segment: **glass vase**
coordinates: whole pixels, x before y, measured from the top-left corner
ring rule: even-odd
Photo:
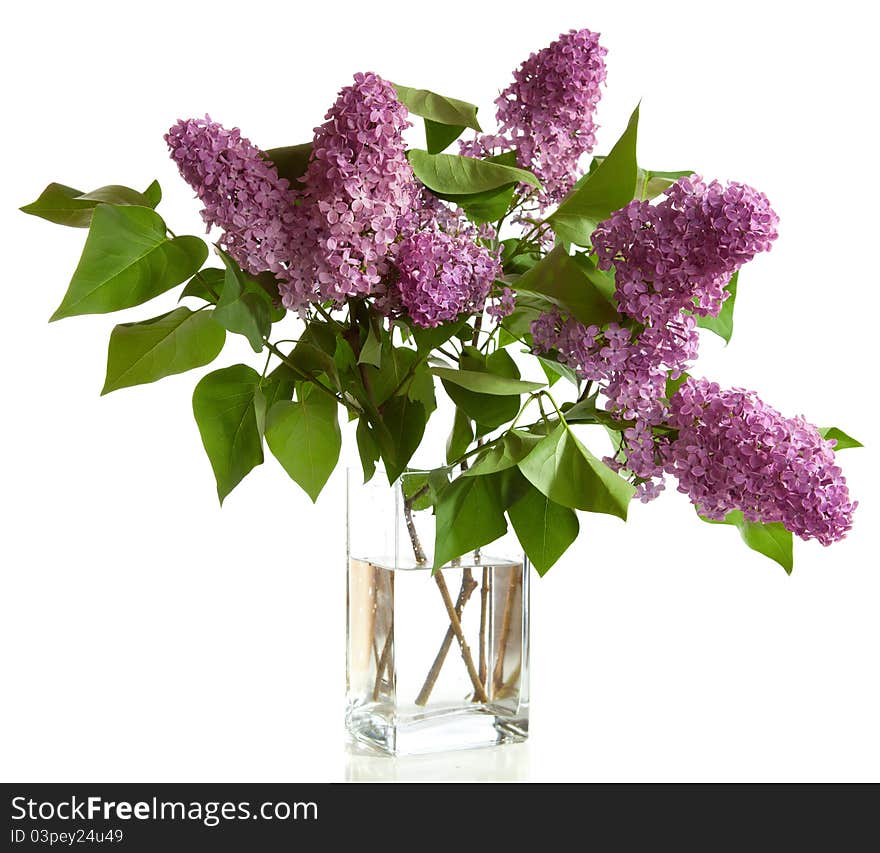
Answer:
[[[347,730],[353,746],[390,755],[422,754],[524,741],[528,736],[529,596],[529,566],[514,536],[510,534],[433,572],[435,517],[422,498],[427,473],[409,471],[391,487],[381,472],[363,486],[359,472],[349,470],[347,494]]]

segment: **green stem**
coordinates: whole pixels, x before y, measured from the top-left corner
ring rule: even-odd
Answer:
[[[321,315],[327,322],[329,324],[340,330],[344,329],[344,326],[338,321],[318,303],[313,303],[313,306],[317,313]]]
[[[359,410],[352,406],[349,402],[322,383],[315,375],[298,367],[290,361],[288,357],[276,346],[268,340],[264,340],[264,344],[271,352],[290,368],[293,373],[299,378],[309,382],[326,394],[332,397],[338,404],[343,406],[352,411],[359,412]]]
[[[523,246],[530,242],[530,239],[533,235],[538,238],[540,230],[547,224],[542,221],[536,223],[518,242],[508,260],[515,258],[521,253]]]

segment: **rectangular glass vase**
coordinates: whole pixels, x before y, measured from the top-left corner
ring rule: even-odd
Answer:
[[[379,472],[370,483],[360,486],[356,472],[349,472],[347,527],[348,574],[347,583],[347,732],[355,748],[392,755],[422,754],[524,741],[528,736],[529,567],[513,537],[505,537],[433,572],[434,515],[417,497],[426,475],[410,471],[391,487]]]

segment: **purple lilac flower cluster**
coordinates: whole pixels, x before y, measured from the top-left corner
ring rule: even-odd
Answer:
[[[228,131],[210,120],[181,122],[167,134],[174,159],[205,205],[203,216],[208,224],[223,228],[222,244],[243,267],[254,274],[268,269],[276,274],[285,307],[300,311],[313,301],[343,302],[354,296],[375,296],[380,310],[408,310],[415,323],[429,327],[483,307],[494,279],[501,273],[498,261],[478,241],[496,237],[491,228],[474,229],[460,213],[424,191],[406,159],[402,131],[409,126],[407,109],[398,100],[393,86],[373,73],[356,74],[353,84],[342,89],[324,124],[316,129],[309,167],[295,192],[239,130]],[[512,311],[510,292],[501,299],[499,310]]]
[[[494,280],[501,272],[499,258],[475,242],[474,233],[467,229],[459,233],[453,234],[438,230],[424,230],[407,237],[401,242],[396,259],[396,265],[400,275],[398,283],[400,298],[408,314],[415,324],[422,327],[434,327],[454,319],[463,313],[482,310]]]
[[[531,55],[514,74],[514,82],[504,90],[496,101],[500,135],[508,137],[517,154],[521,166],[532,169],[542,182],[545,204],[557,203],[570,191],[578,176],[578,164],[582,155],[592,150],[595,144],[594,112],[601,96],[601,85],[606,77],[604,57],[608,51],[599,44],[599,35],[584,29],[563,34],[549,46]]]
[[[514,313],[516,307],[515,294],[512,289],[505,286],[492,303],[488,304],[486,308],[487,314],[499,322]]]
[[[317,299],[342,302],[351,296],[381,293],[382,279],[390,272],[399,237],[413,233],[419,224],[421,189],[406,158],[403,130],[410,125],[406,108],[398,101],[393,85],[372,73],[358,73],[353,85],[343,88],[326,118],[326,122],[315,130],[312,159],[301,182],[304,186],[294,232],[295,256],[280,289],[285,306],[297,309]]]
[[[164,137],[182,176],[196,192],[203,205],[202,216],[209,230],[213,225],[223,230],[219,243],[244,269],[252,273],[268,270],[279,273],[290,259],[291,237],[295,216],[294,195],[285,179],[280,178],[275,167],[264,159],[259,150],[235,128],[227,130],[208,117],[177,122]]]
[[[541,208],[557,203],[570,191],[579,176],[580,157],[594,148],[596,127],[594,113],[601,96],[601,85],[607,76],[604,59],[607,52],[599,43],[599,35],[584,29],[562,34],[554,43],[530,56],[514,73],[514,80],[496,100],[499,129],[497,134],[480,136],[460,144],[461,153],[470,156],[481,156],[515,148],[519,165],[533,171],[543,183],[538,200]]]
[[[573,369],[581,379],[600,383],[610,411],[626,419],[640,418],[649,424],[658,424],[665,415],[665,391],[667,378],[677,378],[696,356],[698,343],[695,317],[683,314],[661,327],[646,327],[639,333],[613,322],[603,329],[595,325],[586,327],[574,318],[566,317],[555,307],[533,322],[531,328],[535,350],[546,353],[554,350],[559,360]]]
[[[804,539],[815,538],[825,546],[841,539],[850,528],[857,503],[850,500],[846,481],[835,461],[833,443],[822,438],[816,428],[801,417],[786,418],[752,392],[740,389],[722,390],[717,383],[689,378],[671,399],[669,424],[679,430],[677,437],[663,448],[666,471],[679,479],[678,490],[688,495],[703,517],[721,521],[732,510],[741,510],[748,521],[780,522],[789,530]]]
[[[685,309],[704,316],[716,316],[728,294],[725,288],[733,272],[760,252],[769,250],[777,235],[778,218],[765,195],[746,185],[734,182],[724,186],[717,181],[706,184],[698,175],[676,181],[659,204],[634,200],[597,227],[591,238],[601,269],[607,270],[614,266],[616,273],[616,297],[621,310],[641,322],[661,325]]]
[[[763,194],[735,182],[726,187],[695,177],[678,180],[658,205],[634,201],[599,225],[591,237],[603,270],[615,266],[616,298],[621,315],[640,324],[631,330],[614,323],[603,330],[596,326],[587,328],[572,318],[562,317],[556,308],[539,318],[531,327],[536,350],[545,352],[553,350],[584,379],[597,381],[606,398],[609,410],[624,418],[637,420],[636,428],[624,431],[621,450],[628,469],[640,479],[639,496],[648,501],[662,490],[662,466],[647,439],[650,426],[660,424],[667,415],[666,380],[678,378],[696,357],[699,343],[695,314],[717,315],[727,294],[724,288],[733,272],[759,252],[769,249],[776,236],[777,217]]]

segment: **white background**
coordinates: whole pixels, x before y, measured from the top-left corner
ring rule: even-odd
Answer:
[[[258,4],[153,2],[147,4],[29,2],[8,7],[0,62],[4,89],[2,406],[2,685],[0,774],[6,781],[333,780],[348,778],[523,778],[537,780],[880,779],[878,572],[876,346],[876,33],[863,4],[557,3]],[[650,506],[634,505],[627,526],[607,517],[582,517],[582,538],[548,577],[533,584],[533,738],[526,748],[411,762],[350,762],[343,751],[344,581],[343,475],[336,474],[315,508],[270,458],[219,507],[189,404],[198,371],[100,398],[108,333],[118,317],[81,317],[47,325],[77,260],[85,232],[57,227],[14,211],[54,180],[87,190],[111,182],[142,188],[158,177],[166,193],[160,210],[176,233],[202,233],[196,205],[168,159],[161,135],[176,118],[208,113],[266,147],[303,142],[354,71],[371,69],[392,80],[475,101],[490,128],[493,99],[520,61],[570,27],[597,29],[609,51],[598,151],[607,151],[641,97],[640,162],[655,169],[696,168],[709,177],[744,180],[766,191],[782,219],[776,248],[742,271],[733,343],[706,340],[698,373],[753,388],[781,411],[845,429],[869,446],[841,455],[852,490],[861,502],[851,537],[832,548],[797,541],[794,576],[744,548],[734,530],[700,524],[684,497],[671,492]],[[215,367],[254,357],[240,339],[229,344]],[[139,320],[171,309],[171,294],[122,317]]]

